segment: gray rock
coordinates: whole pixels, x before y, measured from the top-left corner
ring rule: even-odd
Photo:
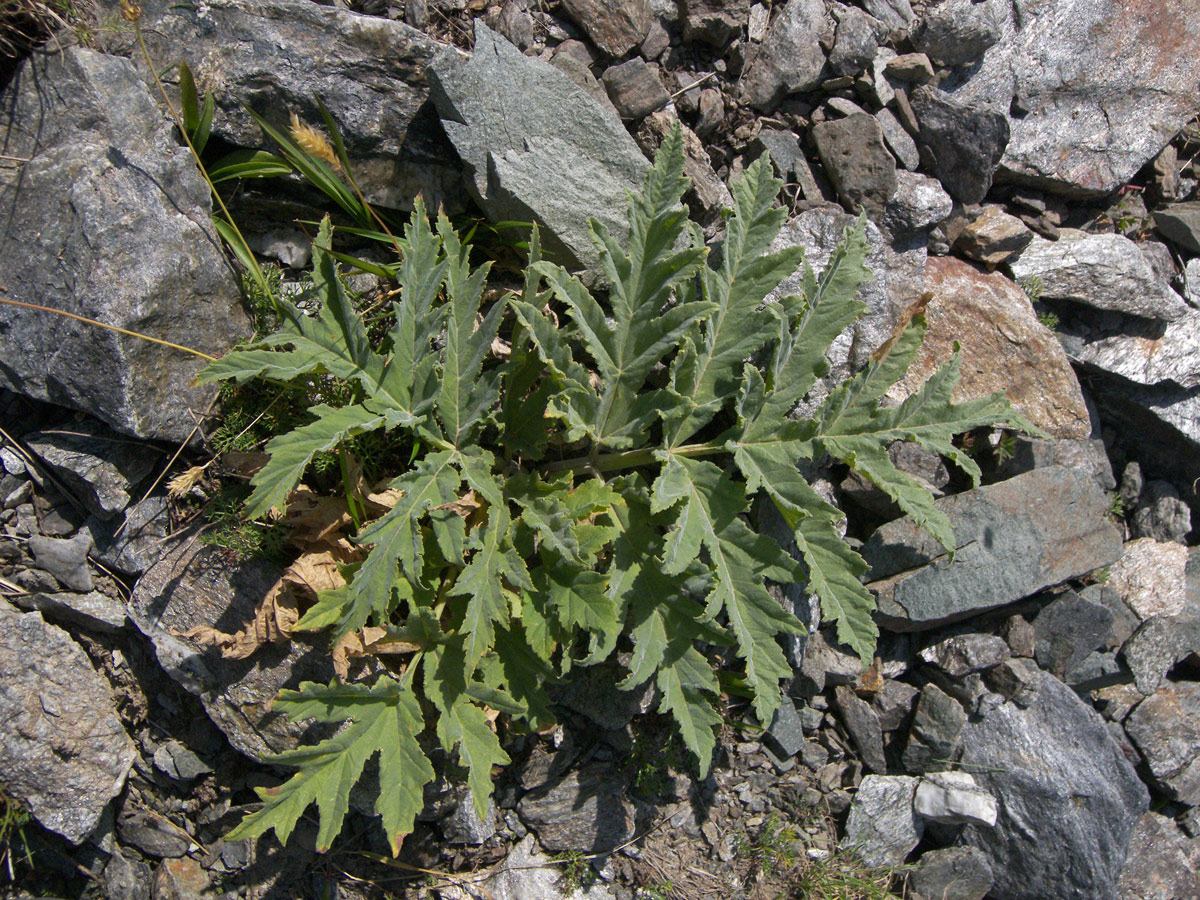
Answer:
[[[80,626],[86,630],[107,633],[114,633],[121,630],[127,618],[123,604],[97,591],[84,594],[64,592],[58,593],[31,593],[14,597],[13,602],[24,609],[42,612],[46,618],[68,625]]]
[[[987,4],[997,13],[1002,35],[1000,43],[987,51],[979,65],[965,71],[948,86],[957,100],[1007,115],[1015,100],[1020,112],[1010,119],[1012,134],[1001,165],[1011,178],[1065,192],[1106,195],[1131,179],[1198,111],[1195,85],[1200,79],[1200,33],[1190,25],[1194,7],[1186,0],[1155,5],[1152,15],[1134,3],[1063,0],[1050,4],[1008,3]]]
[[[1065,439],[1049,440],[1018,436],[1012,448],[1012,456],[999,465],[997,474],[1005,479],[1046,466],[1061,466],[1078,469],[1088,473],[1102,490],[1109,491],[1117,486],[1103,441],[1099,439]]]
[[[16,453],[7,447],[2,447],[0,450],[0,466],[8,475],[16,477],[25,477],[27,473],[27,468],[23,459]]]
[[[493,800],[489,798],[488,808],[482,820],[476,809],[472,798],[467,791],[463,791],[459,801],[450,814],[439,820],[438,824],[444,838],[448,843],[476,846],[483,844],[496,835],[496,808]]]
[[[871,696],[871,704],[878,717],[880,726],[885,734],[899,730],[912,715],[920,693],[917,688],[905,682],[894,680],[886,680],[882,690]]]
[[[1187,602],[1186,571],[1188,552],[1185,546],[1174,543],[1160,543],[1148,538],[1140,538],[1128,542],[1124,545],[1121,557],[1111,568],[1108,583],[1119,594],[1126,605],[1142,619],[1154,616],[1174,616],[1184,611]]]
[[[967,826],[960,842],[983,851],[997,880],[988,896],[1000,900],[1115,900],[1117,879],[1138,818],[1146,811],[1150,797],[1098,714],[1058,679],[1029,665],[1029,689],[971,719],[964,730],[963,771],[972,772],[978,784],[998,799],[999,813],[996,827]]]
[[[917,142],[930,150],[934,173],[953,197],[964,203],[978,203],[985,197],[1009,140],[1010,130],[1008,120],[1000,113],[966,103],[929,86],[921,86],[912,92],[911,105],[920,125]]]
[[[954,825],[971,823],[991,827],[996,824],[998,809],[995,797],[979,786],[972,775],[963,771],[944,771],[926,774],[917,787],[914,798],[914,811],[926,820],[945,825]]]
[[[739,91],[743,100],[763,112],[771,111],[787,94],[809,90],[821,83],[826,63],[825,55],[818,42],[819,36],[832,28],[833,24],[826,11],[823,0],[787,0],[786,4],[771,23],[757,54],[739,80]]]
[[[618,119],[599,105],[555,67],[527,57],[477,20],[475,51],[469,61],[448,50],[429,67],[431,94],[447,133],[463,161],[469,188],[492,220],[537,221],[542,228],[544,247],[573,267],[598,267],[598,255],[590,240],[587,218],[596,217],[620,239],[628,229],[626,194],[640,190],[650,166]],[[495,84],[506,84],[506,90],[496,91]]]
[[[648,0],[617,0],[611,3],[600,0],[563,0],[563,10],[588,36],[603,51],[613,57],[622,57],[645,37],[650,25],[650,5]]]
[[[860,5],[873,17],[880,22],[892,32],[906,33],[916,18],[908,0],[861,0]]]
[[[885,70],[886,74],[900,81],[917,84],[926,84],[934,82],[936,78],[932,65],[927,55],[923,53],[909,53],[896,56],[886,64]]]
[[[884,755],[883,734],[878,716],[868,703],[857,696],[849,686],[838,686],[835,693],[836,701],[841,720],[852,739],[867,771],[883,774],[887,772],[887,763]]]
[[[934,501],[948,515],[955,533],[956,555],[952,564],[941,546],[907,517],[880,527],[863,546],[862,554],[872,568],[868,576],[876,581],[869,586],[878,599],[880,620],[891,629],[904,631],[926,629],[1009,603],[1047,587],[1114,562],[1121,554],[1120,533],[1106,516],[1108,500],[1087,474],[1059,467],[1046,467],[1006,481]]]
[[[53,538],[35,535],[29,538],[28,547],[33,554],[39,568],[48,572],[65,587],[74,591],[87,592],[92,590],[93,583],[88,564],[88,555],[93,545],[90,535],[80,534],[70,539]]]
[[[908,887],[912,900],[983,900],[992,886],[994,878],[986,856],[974,847],[950,847],[923,853],[909,876]]]
[[[210,773],[214,770],[188,748],[177,741],[172,740],[160,745],[153,754],[153,765],[165,775],[175,781],[186,784],[205,774]]]
[[[751,10],[750,0],[685,0],[680,4],[683,11],[683,33],[686,41],[696,41],[722,48],[740,34],[741,28],[749,22]]]
[[[496,900],[612,900],[613,894],[607,886],[599,884],[568,891],[562,883],[563,869],[561,863],[540,851],[533,835],[527,835],[509,853],[503,861],[490,869],[477,880],[473,877],[471,886],[462,886],[452,883],[437,890],[442,900],[474,900],[478,896],[492,897]]]
[[[103,518],[112,518],[124,510],[131,500],[129,492],[152,472],[161,455],[155,448],[133,442],[91,422],[81,422],[55,431],[28,433],[24,438],[26,444],[90,512]]]
[[[763,740],[780,759],[788,759],[800,751],[806,743],[802,721],[791,698],[784,696],[763,736]]]
[[[156,561],[171,527],[169,504],[165,496],[150,496],[129,508],[120,523],[93,516],[86,520],[83,526],[96,545],[91,555],[102,564],[125,575],[139,575]]]
[[[844,652],[828,640],[822,631],[817,631],[810,635],[803,651],[799,674],[810,682],[814,689],[813,693],[822,693],[829,685],[842,685],[854,683],[862,670],[862,662],[854,655]]]
[[[444,46],[407,24],[382,17],[360,15],[339,7],[287,0],[217,0],[200,5],[181,6],[168,0],[144,1],[141,28],[154,60],[187,60],[199,85],[211,91],[216,102],[213,133],[237,145],[273,149],[242,104],[248,105],[276,128],[286,130],[293,111],[305,122],[319,127],[323,121],[315,99],[321,98],[336,122],[354,166],[355,178],[369,201],[393,208],[411,208],[412,198],[421,193],[429,208],[460,209],[464,200],[458,166],[429,106],[426,67]],[[100,31],[103,48],[140,57],[131,28]],[[115,16],[120,12],[117,2],[103,0]]]
[[[955,248],[968,257],[991,266],[999,265],[1024,249],[1034,239],[1034,234],[1020,219],[1005,212],[1002,207],[987,204],[978,216],[963,229],[955,243]]]
[[[102,883],[105,897],[109,900],[149,900],[152,875],[150,867],[144,862],[132,860],[119,852],[111,856],[102,873]]]
[[[955,763],[961,749],[961,734],[967,718],[966,713],[958,701],[948,695],[934,684],[925,684],[921,690],[902,760],[906,771],[916,774],[945,770]]]
[[[887,65],[896,58],[896,52],[889,47],[879,47],[864,78],[869,81],[869,85],[863,85],[868,98],[872,103],[880,108],[888,107],[894,102],[895,92],[893,81],[886,73]]]
[[[835,75],[858,75],[871,65],[877,50],[875,31],[876,24],[868,14],[854,7],[834,6],[834,12],[837,22],[833,46],[828,57],[828,65]]]
[[[972,62],[982,56],[986,50],[1000,42],[1001,32],[993,11],[993,4],[968,0],[948,0],[931,8],[911,32],[911,40],[915,49],[943,65],[957,66]]]
[[[948,218],[953,211],[953,200],[937,180],[922,174],[899,170],[897,174],[897,190],[885,206],[880,223],[881,227],[893,236],[893,240],[903,240],[917,233],[924,232]]]
[[[1155,812],[1147,812],[1138,822],[1121,875],[1118,895],[1120,900],[1173,900],[1177,898],[1200,897],[1200,841],[1190,839],[1170,818]]]
[[[847,98],[835,95],[828,98],[825,103],[825,110],[827,114],[826,118],[834,118],[827,113],[834,113],[840,117],[844,117],[859,114],[866,114],[866,110],[857,103]]]
[[[759,132],[752,145],[752,152],[756,158],[764,152],[769,152],[771,161],[777,175],[786,182],[795,182],[795,168],[796,160],[804,155],[798,138],[793,132],[763,127]]]
[[[1200,806],[1200,683],[1180,681],[1165,684],[1133,710],[1124,722],[1125,731],[1141,753],[1149,770],[1153,784],[1170,797],[1187,806]]]
[[[209,223],[211,196],[130,62],[84,49],[35,53],[21,66],[2,94],[5,153],[31,161],[0,170],[0,202],[8,211],[0,238],[0,263],[8,298],[55,308],[217,355],[248,330],[235,280]],[[76,321],[29,310],[6,309],[0,343],[0,388],[85,411],[125,434],[177,441],[187,439],[195,423],[190,411],[206,408],[216,388],[189,386],[203,363],[195,357]]]
[[[993,667],[1006,661],[1011,653],[1006,642],[998,636],[979,633],[965,633],[945,638],[921,651],[919,655],[922,660],[942,670],[952,677],[957,678]]]
[[[109,801],[121,791],[137,752],[117,716],[109,684],[94,671],[84,651],[62,629],[46,624],[38,613],[20,613],[0,599],[0,722],[4,722],[0,750],[0,780],[9,796],[21,802],[41,825],[78,845],[96,828]]]
[[[921,839],[923,824],[913,811],[913,799],[919,779],[902,776],[867,775],[861,782],[851,805],[842,845],[869,866],[900,866]]]
[[[606,70],[601,79],[613,104],[624,119],[640,119],[670,102],[670,97],[655,69],[638,56]]]
[[[576,771],[529,791],[518,803],[517,809],[523,823],[537,834],[540,844],[550,852],[581,851],[585,853],[603,853],[610,852],[633,837],[637,829],[638,809],[625,795],[622,781],[614,770],[604,766],[595,766],[583,771]]]
[[[1191,655],[1200,655],[1200,613],[1194,607],[1177,616],[1157,616],[1146,619],[1121,648],[1121,655],[1133,674],[1138,691],[1147,697],[1157,692],[1174,666]]]
[[[813,126],[812,135],[817,151],[835,189],[844,203],[854,209],[862,208],[879,213],[895,192],[897,187],[895,158],[887,150],[880,124],[874,117],[864,113],[858,113],[842,119],[822,122]]]
[[[911,171],[916,170],[920,162],[919,151],[916,143],[889,109],[884,108],[875,113],[875,117],[880,127],[886,145],[904,168]]]
[[[1034,278],[1040,279],[1042,298],[1068,301],[1098,309],[1110,310],[1152,319],[1173,320],[1185,316],[1190,310],[1182,298],[1162,282],[1134,242],[1119,234],[1094,234],[1064,229],[1060,240],[1050,241],[1037,237],[1009,264],[1014,279],[1024,284]]]
[[[135,848],[144,855],[159,858],[178,858],[184,856],[197,845],[185,830],[158,814],[146,811],[133,811],[120,817],[118,821],[118,833],[122,844]]]
[[[203,546],[190,535],[164,551],[159,560],[139,578],[128,605],[129,615],[139,630],[152,642],[159,664],[180,686],[200,699],[209,716],[237,750],[255,759],[293,748],[302,741],[320,737],[321,730],[291,723],[283,714],[270,708],[280,688],[297,689],[302,681],[328,683],[334,675],[330,658],[321,641],[294,635],[286,644],[268,645],[244,660],[222,658],[214,647],[204,647],[180,635],[196,627],[217,627],[231,632],[251,621],[256,609],[281,573],[262,562],[238,563],[228,561],[219,549]]]
[[[1162,543],[1170,542],[1185,543],[1192,526],[1190,508],[1179,496],[1173,485],[1162,481],[1152,481],[1146,484],[1129,520],[1132,537],[1148,537]]]
[[[637,716],[649,712],[657,703],[661,695],[651,682],[646,682],[632,690],[621,690],[616,686],[622,677],[622,670],[613,663],[575,669],[565,684],[552,688],[552,698],[555,702],[575,712],[601,728],[610,731],[623,729]]]
[[[1113,633],[1114,614],[1107,606],[1087,600],[1069,589],[1044,608],[1033,622],[1035,637],[1035,655],[1039,665],[1060,679],[1068,680],[1068,675],[1075,672],[1091,652],[1107,646]]]
[[[1200,201],[1189,201],[1189,202],[1174,204],[1153,213],[1154,222],[1159,231],[1172,242],[1193,253],[1200,253]]]

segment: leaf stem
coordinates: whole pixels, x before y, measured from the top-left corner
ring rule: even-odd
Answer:
[[[540,468],[546,474],[568,470],[576,472],[587,471],[604,472],[650,465],[656,461],[656,453],[661,452],[656,448],[642,448],[642,449],[599,455],[580,456],[548,463]],[[691,458],[698,458],[727,452],[725,441],[718,442],[685,445],[668,450],[670,454]]]

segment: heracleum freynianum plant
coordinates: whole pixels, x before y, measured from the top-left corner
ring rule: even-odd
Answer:
[[[868,275],[862,224],[848,231],[820,277],[805,266],[801,294],[764,305],[764,298],[801,264],[800,248],[768,252],[786,214],[773,203],[780,187],[763,158],[736,185],[719,267],[710,268],[699,230],[686,219],[682,140],[676,130],[662,145],[641,196],[631,199],[629,236],[622,240],[593,219],[592,232],[611,288],[603,302],[566,270],[541,259],[535,229],[522,294],[482,303],[489,265],[475,268],[444,215],[432,230],[420,203],[404,233],[394,325],[380,350],[373,348],[339,281],[326,220],[314,248],[313,283],[323,306],[314,318],[281,300],[281,330],[212,364],[202,376],[208,381],[327,373],[353,384],[356,401],[341,407],[315,406],[314,421],[269,442],[270,462],[254,477],[247,516],[283,508],[314,455],[371,429],[404,429],[416,447],[413,466],[390,483],[400,501],[353,537],[367,552],[342,588],[322,593],[297,627],[330,630],[335,639],[375,622],[415,649],[373,683],[306,684],[281,694],[276,705],[294,719],[348,723],[335,737],[272,758],[299,770],[236,828],[233,837],[251,837],[272,829],[285,842],[301,814],[315,801],[321,818],[317,846],[326,849],[341,827],[351,787],[376,752],[382,788],[376,807],[394,851],[422,808],[422,786],[435,776],[417,738],[428,727],[465,768],[478,812],[486,811],[493,765],[508,763],[488,711],[540,728],[549,722],[545,684],[575,666],[593,666],[623,648],[624,690],[654,679],[686,745],[705,772],[711,764],[719,683],[706,648],[734,647],[759,720],[767,724],[780,701],[779,681],[792,675],[776,638],[804,627],[769,594],[763,580],[807,583],[842,642],[869,661],[876,639],[871,596],[858,579],[867,567],[835,530],[842,513],[822,500],[799,473],[796,461],[830,455],[868,477],[949,548],[953,531],[926,491],[891,465],[885,448],[894,440],[914,441],[952,459],[978,481],[978,466],[951,443],[955,434],[983,425],[1027,426],[1000,395],[953,405],[957,356],[900,406],[880,408],[883,392],[905,373],[921,342],[925,325],[919,316],[860,373],[834,390],[812,419],[790,420],[787,414],[828,369],[824,350],[865,308],[854,296]],[[751,498],[760,493],[772,500],[795,533],[799,562],[745,522]],[[512,352],[500,360],[491,350],[503,328]]]

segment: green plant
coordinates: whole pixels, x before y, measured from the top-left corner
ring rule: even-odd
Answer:
[[[733,852],[736,857],[752,861],[758,875],[768,877],[777,872],[792,868],[797,860],[796,844],[800,836],[799,832],[794,826],[782,823],[777,813],[772,813],[762,825],[757,834],[751,837],[743,832],[736,834],[733,844]]]
[[[862,222],[849,232],[820,277],[805,266],[800,296],[764,305],[764,298],[802,262],[800,248],[768,252],[785,214],[771,205],[780,188],[765,160],[752,165],[735,188],[720,268],[709,268],[699,229],[686,221],[682,139],[677,129],[665,140],[640,197],[632,198],[625,245],[594,219],[591,228],[610,286],[606,306],[562,268],[542,260],[535,228],[522,293],[483,303],[489,264],[476,268],[444,215],[432,229],[420,203],[398,243],[399,298],[386,344],[374,349],[339,280],[326,219],[314,244],[312,281],[323,308],[312,318],[282,300],[279,330],[207,367],[204,381],[332,375],[351,387],[349,403],[313,406],[315,420],[269,442],[270,462],[253,478],[246,516],[283,508],[314,456],[378,429],[408,435],[413,465],[393,480],[394,506],[354,535],[362,557],[346,568],[347,585],[321,593],[296,628],[330,629],[335,640],[374,622],[412,651],[374,683],[312,684],[281,693],[275,707],[294,719],[346,724],[333,738],[272,757],[297,771],[234,830],[232,837],[253,837],[273,828],[283,842],[314,801],[319,813],[318,847],[328,847],[344,821],[350,788],[376,753],[382,790],[375,805],[394,852],[422,806],[422,786],[435,775],[417,737],[427,730],[464,766],[479,814],[486,813],[493,766],[508,763],[489,710],[514,727],[542,727],[550,721],[545,683],[629,648],[626,690],[655,679],[685,745],[707,772],[715,743],[717,676],[702,647],[734,647],[757,718],[766,723],[779,704],[779,680],[791,674],[776,637],[804,628],[769,593],[763,580],[807,580],[844,643],[868,661],[876,643],[872,597],[858,579],[867,566],[836,532],[841,513],[821,500],[798,472],[796,461],[828,454],[851,465],[881,487],[943,544],[953,547],[950,523],[925,490],[890,464],[887,443],[902,438],[945,454],[978,481],[979,467],[950,442],[961,430],[997,424],[1031,428],[999,395],[953,405],[957,356],[900,406],[881,409],[879,399],[910,365],[925,332],[921,317],[879,351],[867,369],[835,388],[813,419],[791,420],[787,414],[828,369],[824,350],[865,308],[854,296],[867,273]],[[751,498],[760,492],[773,501],[794,530],[801,562],[746,524]],[[491,353],[501,333],[508,339],[503,359]]]
[[[1122,520],[1125,515],[1125,505],[1124,500],[1118,491],[1109,491],[1108,496],[1107,516],[1116,521]]]
[[[1052,332],[1057,331],[1060,323],[1059,317],[1054,313],[1050,311],[1043,311],[1037,314],[1039,323]]]
[[[558,880],[558,887],[568,895],[589,887],[597,882],[598,876],[585,855],[579,851],[571,851],[555,855],[554,861],[563,868]]]
[[[10,882],[15,880],[14,858],[24,859],[27,866],[33,867],[33,860],[24,829],[32,820],[27,808],[4,790],[0,788],[0,864],[7,872]],[[20,841],[20,849],[14,857],[15,841]]]
[[[1000,434],[993,452],[997,463],[1001,464],[1014,458],[1017,447],[1017,440],[1016,435],[1006,432]]]
[[[839,850],[810,860],[801,869],[794,884],[794,896],[806,900],[901,900],[891,888],[901,874],[896,868],[869,868],[848,852]]]
[[[1041,276],[1033,275],[1019,283],[1032,305],[1038,303],[1041,299],[1044,288]]]

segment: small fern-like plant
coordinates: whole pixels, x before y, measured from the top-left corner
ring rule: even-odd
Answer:
[[[382,349],[373,349],[340,284],[326,220],[314,247],[313,282],[324,304],[312,318],[282,300],[280,330],[208,366],[205,380],[297,377],[325,372],[354,385],[355,403],[312,408],[315,420],[269,442],[270,462],[253,479],[246,515],[282,509],[313,457],[371,429],[404,430],[416,447],[413,466],[390,483],[401,499],[353,537],[365,553],[342,588],[322,593],[297,626],[342,636],[375,623],[415,649],[374,683],[311,683],[281,694],[276,706],[294,719],[345,725],[332,738],[273,757],[298,771],[279,788],[260,791],[264,806],[244,819],[231,836],[251,838],[273,828],[282,842],[312,802],[319,811],[318,848],[327,848],[341,827],[352,786],[375,753],[382,787],[375,807],[395,851],[422,808],[422,788],[435,774],[418,738],[427,731],[464,767],[480,815],[487,809],[493,766],[510,761],[492,725],[497,711],[513,724],[539,728],[551,721],[546,685],[571,670],[617,656],[628,671],[619,687],[629,690],[653,681],[701,772],[712,764],[720,685],[707,649],[734,647],[759,720],[767,724],[780,701],[779,681],[792,675],[776,637],[804,628],[768,591],[764,580],[808,583],[842,642],[869,661],[876,639],[872,597],[859,580],[867,567],[835,530],[842,513],[822,500],[797,470],[798,460],[833,456],[864,474],[949,548],[953,532],[924,489],[892,466],[885,448],[906,439],[946,455],[978,480],[977,465],[951,443],[955,434],[984,425],[1024,426],[1001,395],[953,405],[957,357],[899,406],[881,408],[883,392],[904,374],[921,343],[924,325],[919,316],[860,373],[834,390],[814,417],[796,421],[787,415],[828,370],[825,348],[865,310],[854,295],[868,275],[863,224],[849,231],[821,276],[804,267],[801,294],[768,304],[763,300],[802,264],[800,248],[769,252],[786,213],[773,205],[780,186],[760,160],[736,186],[719,267],[710,267],[701,237],[680,202],[686,183],[680,134],[665,139],[641,196],[632,199],[626,240],[590,224],[608,282],[606,304],[567,271],[542,259],[535,229],[522,291],[485,304],[488,265],[476,268],[444,215],[432,228],[420,203],[402,237],[394,324]],[[746,523],[750,500],[760,494],[772,500],[794,532],[799,559]],[[506,335],[510,352],[494,354],[497,337]]]

